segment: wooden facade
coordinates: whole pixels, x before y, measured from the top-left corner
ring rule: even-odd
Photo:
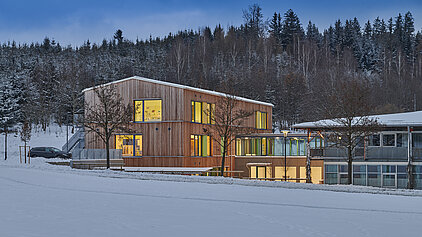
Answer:
[[[161,99],[162,103],[161,111],[161,121],[133,123],[130,124],[132,130],[137,131],[133,134],[142,134],[142,157],[124,157],[125,165],[130,166],[157,167],[216,167],[221,166],[221,152],[220,148],[216,142],[212,143],[212,156],[191,156],[191,145],[190,143],[191,135],[200,135],[204,134],[203,129],[213,125],[196,123],[192,122],[192,114],[191,105],[192,101],[212,103],[218,105],[218,101],[224,94],[216,92],[149,79],[138,77],[132,77],[113,82],[118,92],[122,97],[124,103],[133,105],[134,100],[145,99]],[[272,105],[267,103],[247,99],[243,98],[239,98],[238,107],[251,112],[259,111],[267,113],[267,129],[256,129],[255,133],[267,133],[272,131]],[[85,147],[88,149],[105,149],[104,144],[95,133],[87,133],[85,136]],[[93,88],[84,89],[86,104],[96,104],[95,92]],[[230,156],[226,161],[231,171],[234,167],[234,142],[229,151]],[[255,115],[252,115],[245,121],[244,126],[255,128]],[[110,143],[113,149],[116,143],[114,136]]]

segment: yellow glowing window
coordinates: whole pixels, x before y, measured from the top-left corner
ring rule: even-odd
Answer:
[[[255,114],[255,128],[260,129],[267,129],[267,113],[265,112],[256,111]]]
[[[116,135],[115,138],[116,142],[115,143],[115,149],[121,149],[122,151],[122,156],[142,156],[142,135]]]
[[[134,121],[137,122],[162,121],[162,100],[158,99],[155,100],[135,100],[134,103]]]
[[[213,104],[205,102],[191,101],[191,121],[197,123],[210,124],[214,124],[215,122],[214,118],[215,104]]]
[[[152,121],[161,121],[162,109],[162,107],[161,100],[144,100],[144,120],[145,122]]]
[[[204,135],[191,135],[191,156],[211,156],[212,146],[212,144],[211,137]]]
[[[195,103],[193,100],[191,103],[191,116],[192,114],[191,118],[192,116],[191,121],[194,122],[195,122]]]
[[[205,102],[203,102],[202,105],[202,123],[206,124],[210,124],[210,104]]]
[[[134,102],[134,121],[137,122],[142,122],[143,120],[143,101],[139,101],[139,100]]]
[[[134,148],[135,156],[142,156],[142,135],[135,135],[134,144]]]
[[[211,124],[215,124],[215,104],[210,104],[210,122]]]
[[[276,179],[284,180],[285,178],[285,167],[281,166],[276,166],[275,169],[275,175],[274,175]],[[296,179],[296,167],[289,167],[288,165],[287,170],[287,181],[296,182],[295,180],[288,180],[291,179]]]
[[[200,102],[195,102],[195,122],[197,123],[201,123],[202,121],[201,117],[202,111],[202,103]]]

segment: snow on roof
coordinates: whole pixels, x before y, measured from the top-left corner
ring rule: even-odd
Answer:
[[[190,90],[213,95],[220,96],[226,96],[227,94],[219,92],[203,89],[187,86],[168,82],[151,79],[137,76],[133,76],[131,77],[115,81],[100,85],[101,86],[104,86],[122,82],[135,79],[136,80],[153,83],[173,87]],[[236,96],[235,98],[238,100],[251,103],[260,104],[262,105],[274,107],[274,105],[273,104],[264,102]],[[93,87],[87,88],[81,91],[84,92],[94,89],[100,86],[95,86]]]
[[[383,125],[389,127],[395,127],[418,126],[422,126],[422,111],[417,111],[413,112],[397,113],[392,114],[374,115],[368,117],[372,119],[377,119],[378,122]],[[313,122],[306,122],[293,125],[293,128],[299,129],[304,128],[317,128],[326,127],[332,125],[337,125],[333,120],[328,119],[326,120],[321,120]]]

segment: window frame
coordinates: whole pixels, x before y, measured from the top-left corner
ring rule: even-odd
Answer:
[[[134,110],[133,111],[133,123],[155,123],[162,122],[163,120],[163,103],[162,98],[147,98],[143,99],[134,99],[133,102],[133,106]],[[150,101],[152,100],[160,100],[161,114],[160,120],[158,121],[145,121],[145,101]],[[137,101],[142,101],[142,121],[135,121],[136,106],[135,105]]]
[[[213,119],[215,115],[214,116],[215,107],[215,103],[211,103],[203,101],[199,101],[191,100],[190,107],[191,105],[191,118],[190,122],[192,123],[199,124],[204,124],[208,125],[215,124]],[[207,108],[208,107],[210,111],[210,114],[204,118],[204,105],[205,103]],[[196,117],[196,113],[197,113],[196,109],[197,109],[196,103],[200,103],[200,111],[199,115],[200,117],[198,120]],[[199,122],[195,121],[197,120],[201,121]]]
[[[267,130],[268,128],[268,112],[263,112],[259,110],[256,110],[254,114],[255,114],[255,121],[254,119],[255,125],[255,129],[262,130]],[[265,128],[263,128],[263,121],[262,117],[263,113],[265,116]],[[259,116],[259,120],[258,118]]]
[[[211,136],[210,136],[203,134],[191,134],[189,138],[190,150],[190,156],[193,157],[212,157],[213,155],[213,151],[212,146],[213,148],[213,142]],[[203,147],[204,137],[207,137],[207,139],[205,139],[207,147],[206,146],[207,152],[206,150],[207,155],[203,155],[204,153]],[[192,138],[193,140],[193,153],[192,150]]]
[[[143,143],[144,139],[143,138],[143,134],[141,133],[130,134],[124,133],[117,133],[119,134],[114,134],[114,139],[115,139],[114,143],[114,147],[117,151],[117,136],[132,136],[132,147],[133,145],[132,152],[133,156],[123,156],[123,153],[122,156],[124,158],[129,158],[133,157],[137,158],[138,157],[142,157],[143,155],[143,147],[144,149]],[[141,151],[142,155],[140,156],[136,156],[135,147],[135,140],[136,136],[141,136]]]

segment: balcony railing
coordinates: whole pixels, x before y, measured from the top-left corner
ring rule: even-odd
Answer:
[[[354,150],[354,157],[361,157],[365,156],[365,159],[407,159],[407,147],[367,147],[365,152],[364,148],[359,147]],[[344,148],[339,148],[329,147],[331,148],[317,149],[311,149],[311,156],[316,157],[325,157],[329,158],[342,157],[347,157],[347,150]],[[422,158],[422,148],[413,148],[413,158]]]

